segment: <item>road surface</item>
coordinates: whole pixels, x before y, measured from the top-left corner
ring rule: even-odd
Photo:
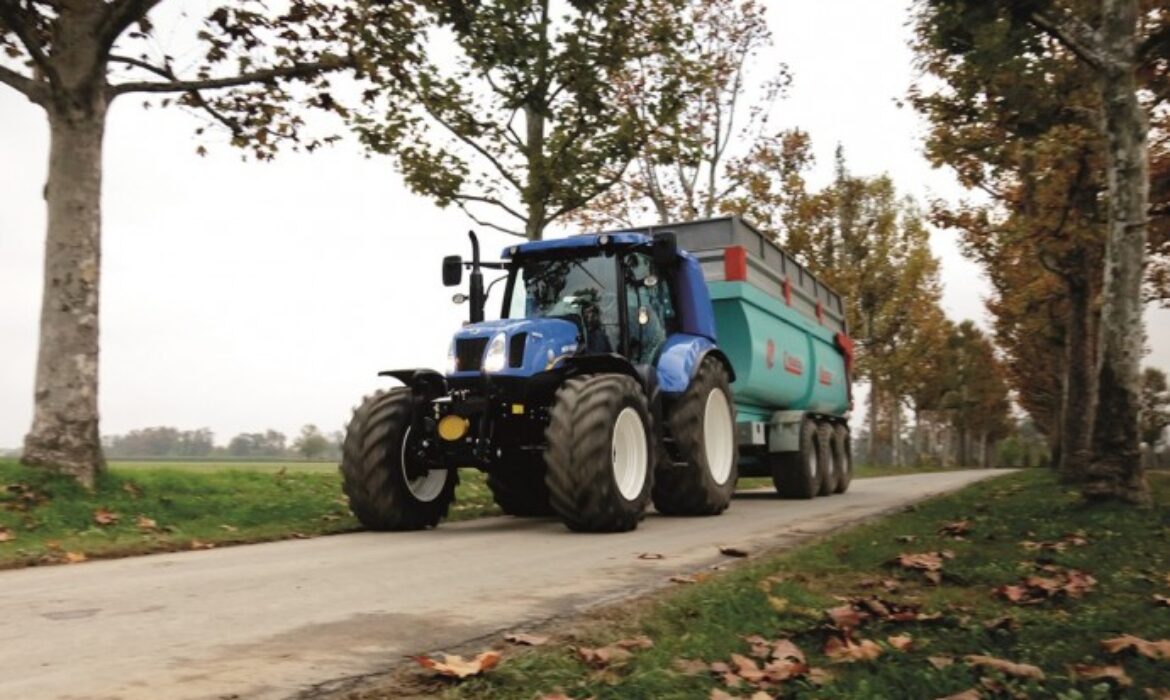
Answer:
[[[308,696],[393,667],[406,655],[451,648],[462,642],[531,624],[665,585],[670,575],[700,569],[722,560],[719,545],[738,545],[756,552],[785,545],[1002,472],[968,471],[856,480],[848,494],[806,501],[781,501],[764,494],[741,494],[723,516],[688,520],[650,515],[633,534],[575,535],[553,520],[492,518],[446,525],[432,531],[409,533],[367,533],[0,572],[0,699],[281,698]],[[661,553],[663,560],[638,559],[643,552]]]

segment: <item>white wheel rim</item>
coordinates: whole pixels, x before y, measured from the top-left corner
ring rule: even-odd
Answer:
[[[410,493],[418,502],[433,502],[442,492],[448,477],[448,469],[431,469],[424,475],[412,479],[408,476],[406,468],[407,460],[407,450],[408,440],[411,428],[407,427],[404,433],[400,450],[400,466],[402,470],[404,480]]]
[[[639,496],[643,490],[648,472],[648,452],[645,427],[641,418],[635,409],[627,407],[619,413],[613,430],[612,445],[612,467],[615,481],[620,494],[627,500],[633,500]]]
[[[707,466],[711,476],[716,484],[724,485],[730,476],[734,456],[735,444],[730,407],[725,394],[721,389],[715,388],[708,395],[704,412],[703,431]]]

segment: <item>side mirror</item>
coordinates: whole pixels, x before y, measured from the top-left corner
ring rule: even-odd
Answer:
[[[444,286],[456,286],[460,284],[462,280],[463,262],[461,256],[454,255],[444,257],[442,265],[442,277]]]
[[[661,232],[653,234],[652,245],[652,257],[656,267],[660,270],[673,270],[677,262],[678,248],[676,235],[672,232]]]

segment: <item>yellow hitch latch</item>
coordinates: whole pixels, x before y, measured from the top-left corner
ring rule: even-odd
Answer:
[[[439,421],[437,428],[440,437],[447,441],[455,441],[460,439],[467,434],[469,427],[469,421],[464,417],[452,414],[446,416]]]
[[[525,412],[525,408],[523,404],[512,404],[512,415],[523,415]]]

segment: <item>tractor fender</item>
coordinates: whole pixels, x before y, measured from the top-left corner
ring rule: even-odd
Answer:
[[[377,376],[388,376],[396,379],[411,389],[415,395],[430,399],[446,395],[448,391],[446,380],[441,374],[434,370],[423,368],[388,370],[379,372]]]
[[[574,355],[565,358],[560,362],[558,369],[570,374],[618,373],[627,375],[639,381],[639,385],[644,383],[635,366],[626,358],[616,353],[602,354]]]
[[[678,395],[685,391],[705,358],[711,356],[724,365],[731,381],[735,381],[735,373],[728,358],[710,339],[703,336],[679,333],[672,336],[668,339],[659,355],[657,366],[658,382],[662,392],[669,395]]]

